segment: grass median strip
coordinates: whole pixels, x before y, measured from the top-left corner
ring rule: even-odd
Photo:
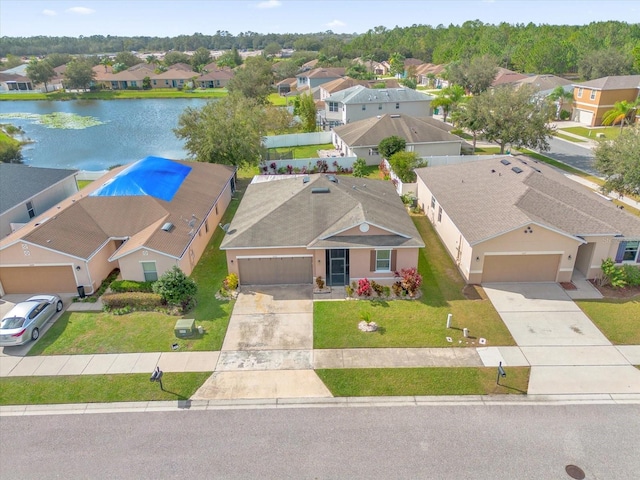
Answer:
[[[578,305],[596,325],[611,342],[622,345],[640,345],[640,297],[627,299],[612,299],[608,298],[599,300],[585,300],[575,301]]]
[[[91,403],[108,402],[185,400],[190,398],[212,373],[210,372],[168,373],[163,376],[163,391],[158,383],[149,381],[150,374],[106,375],[28,377],[8,377],[0,378],[0,405],[27,405],[73,403]]]
[[[443,395],[481,395],[504,394],[527,394],[530,367],[504,367],[508,377],[500,379],[500,385],[496,385],[497,369],[490,367],[474,367],[452,368],[430,367],[429,368],[333,369],[316,370],[316,372],[334,396],[340,397],[355,396],[420,396]]]

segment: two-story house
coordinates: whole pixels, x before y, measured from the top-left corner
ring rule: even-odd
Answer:
[[[371,89],[358,85],[335,93],[324,99],[325,103],[325,110],[322,115],[325,122],[332,126],[346,124],[367,118],[391,114],[402,114],[417,117],[425,117],[432,116],[431,102],[434,97],[411,89],[403,88]]]
[[[622,101],[634,102],[638,97],[640,90],[640,75],[628,75],[626,76],[610,76],[592,80],[584,83],[574,84],[574,101],[575,107],[573,120],[588,126],[592,127],[601,125],[603,115],[614,107],[615,102]]]
[[[297,90],[312,89],[324,83],[340,78],[345,75],[345,68],[340,67],[338,68],[318,68],[308,71],[304,71],[296,75],[297,83]]]

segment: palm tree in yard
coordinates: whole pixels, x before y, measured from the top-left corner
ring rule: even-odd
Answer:
[[[431,103],[432,107],[437,108],[441,108],[443,112],[443,120],[445,123],[450,112],[454,112],[465,99],[465,92],[463,87],[459,85],[452,85],[441,90],[439,94]]]
[[[613,109],[606,112],[605,113],[602,120],[602,124],[607,126],[617,124],[619,121],[621,130],[625,123],[630,125],[640,104],[640,97],[633,102],[629,102],[625,100],[615,102]]]
[[[557,103],[558,107],[556,111],[556,119],[559,120],[561,119],[561,112],[563,111],[564,101],[573,101],[573,89],[569,90],[565,90],[563,86],[557,86],[549,95],[549,99]]]

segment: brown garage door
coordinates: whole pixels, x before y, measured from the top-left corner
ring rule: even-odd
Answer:
[[[35,266],[33,267],[6,267],[0,268],[0,281],[5,293],[69,293],[76,292],[76,281],[71,266],[59,266],[39,267]]]
[[[497,282],[555,282],[557,277],[558,267],[561,255],[488,255],[485,257],[482,278],[482,283]]]
[[[239,259],[238,261],[240,276],[239,274],[240,283],[244,285],[265,285],[288,284],[311,284],[313,279],[312,274],[312,257],[279,257],[277,258],[253,258]]]

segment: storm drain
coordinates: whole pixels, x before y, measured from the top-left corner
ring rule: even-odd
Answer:
[[[566,473],[572,478],[576,480],[581,480],[585,479],[585,474],[583,470],[577,466],[573,465],[567,465],[565,468]]]

